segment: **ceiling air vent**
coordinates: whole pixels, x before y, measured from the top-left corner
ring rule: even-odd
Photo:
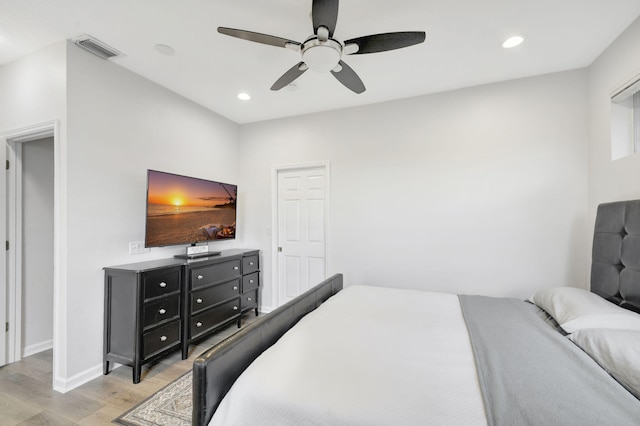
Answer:
[[[103,59],[109,59],[123,55],[122,53],[115,49],[102,42],[91,36],[87,35],[83,35],[72,39],[75,44],[84,49],[96,55]]]

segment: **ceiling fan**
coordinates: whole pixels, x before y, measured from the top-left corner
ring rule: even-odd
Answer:
[[[388,51],[410,46],[424,42],[426,32],[420,31],[385,33],[358,37],[341,42],[333,38],[337,20],[339,0],[313,0],[312,7],[313,34],[302,43],[284,38],[243,30],[224,27],[218,27],[218,33],[254,42],[291,49],[301,54],[302,60],[287,71],[272,85],[271,90],[279,90],[291,83],[309,69],[320,72],[330,71],[333,76],[347,88],[358,94],[366,90],[365,86],[354,70],[347,65],[341,58],[343,54],[362,54]]]

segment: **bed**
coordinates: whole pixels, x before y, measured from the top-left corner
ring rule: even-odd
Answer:
[[[343,276],[338,274],[258,320],[196,358],[193,369],[193,425],[295,425],[456,424],[473,425],[554,424],[570,425],[599,424],[640,424],[640,252],[640,200],[600,204],[596,217],[591,266],[591,291],[568,287],[542,289],[526,300],[360,286],[343,287]]]

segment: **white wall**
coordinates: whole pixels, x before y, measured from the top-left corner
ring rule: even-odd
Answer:
[[[66,42],[60,42],[32,54],[19,60],[1,67],[0,80],[0,132],[18,129],[38,123],[53,120],[64,120],[66,115]]]
[[[68,286],[67,290],[68,318],[68,342],[67,379],[80,382],[83,376],[89,376],[102,361],[103,334],[103,267],[171,256],[183,252],[184,247],[153,249],[150,254],[128,255],[128,241],[144,241],[146,173],[147,168],[234,183],[238,181],[238,125],[108,61],[104,61],[70,44],[68,50],[68,168]],[[227,248],[235,243],[218,244],[215,248]]]
[[[247,245],[263,249],[263,305],[275,302],[271,281],[270,223],[270,169],[275,165],[327,160],[331,162],[331,203],[329,245],[331,272],[344,272],[347,285],[365,284],[491,295],[526,297],[535,289],[549,286],[570,285],[586,287],[585,225],[587,200],[587,115],[586,70],[577,70],[364,107],[245,125],[241,129],[240,185],[247,191],[242,225],[250,238]]]
[[[524,297],[537,288],[556,285],[587,286],[590,237],[596,203],[640,196],[638,156],[610,162],[608,95],[613,86],[640,69],[640,26],[637,21],[587,70],[571,71],[352,109],[239,126],[115,65],[62,43],[0,68],[0,132],[54,119],[61,121],[63,172],[69,184],[64,189],[68,269],[65,336],[68,359],[58,373],[62,382],[76,382],[102,362],[103,266],[170,256],[180,249],[155,249],[144,255],[127,255],[127,242],[143,239],[145,169],[151,168],[240,183],[239,242],[228,244],[260,248],[263,253],[263,303],[274,302],[271,285],[270,174],[273,165],[330,160],[331,168],[330,273],[343,271],[348,285],[363,283],[448,291]]]
[[[55,122],[59,124],[58,143],[62,147],[58,153],[57,161],[64,163],[64,146],[66,139],[66,42],[59,42],[12,63],[0,67],[0,136],[20,134],[27,127],[32,128],[38,124]],[[64,261],[65,253],[63,241],[65,235],[59,234],[56,257],[56,275],[58,282],[65,282],[65,274]],[[0,278],[4,285],[7,275],[5,257],[7,253],[3,250],[0,256]],[[65,357],[54,353],[54,376],[64,374],[60,359]],[[6,173],[0,175],[0,200],[6,200]],[[58,198],[64,199],[67,188],[62,185],[56,188]],[[59,232],[63,228],[64,218],[58,216],[56,226]],[[5,148],[0,147],[0,163],[4,162],[6,153]],[[0,210],[0,223],[5,223],[5,209]],[[6,230],[3,225],[0,229],[0,240],[4,240]],[[3,290],[2,295],[3,304],[5,295]],[[60,322],[60,316],[53,321]],[[10,316],[13,309],[9,307]],[[63,352],[65,348],[57,348]],[[59,204],[58,209],[64,207]]]
[[[597,205],[604,202],[640,198],[640,154],[635,154],[612,161],[611,152],[610,101],[612,91],[622,83],[635,76],[640,76],[640,19],[638,19],[621,34],[589,67],[588,91],[590,96],[589,110],[589,223],[594,224]],[[588,232],[593,233],[592,225]]]
[[[103,267],[171,256],[183,250],[179,248],[155,249],[144,255],[128,255],[128,241],[143,241],[146,168],[151,168],[230,182],[238,181],[238,125],[110,62],[101,60],[64,41],[0,68],[0,134],[56,119],[59,124],[57,189],[59,233],[56,237],[56,276],[63,277],[54,297],[59,297],[58,339],[63,345],[55,350],[54,381],[58,390],[70,389],[101,372],[103,337]],[[0,182],[0,196],[4,200],[5,180],[4,173]],[[233,246],[232,241],[216,245],[221,249]],[[5,151],[3,147],[0,155],[4,161]],[[3,260],[1,278],[5,277]]]
[[[53,212],[54,200],[54,142],[52,137],[40,140],[22,143],[22,170],[23,174],[22,187],[23,236],[22,257],[23,261],[22,280],[22,350],[25,357],[51,348],[53,343],[53,302],[54,216]]]

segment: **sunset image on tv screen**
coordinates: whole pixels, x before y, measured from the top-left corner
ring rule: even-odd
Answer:
[[[148,171],[146,232],[145,245],[149,247],[193,243],[204,241],[235,238],[237,185],[235,185],[150,170]]]

